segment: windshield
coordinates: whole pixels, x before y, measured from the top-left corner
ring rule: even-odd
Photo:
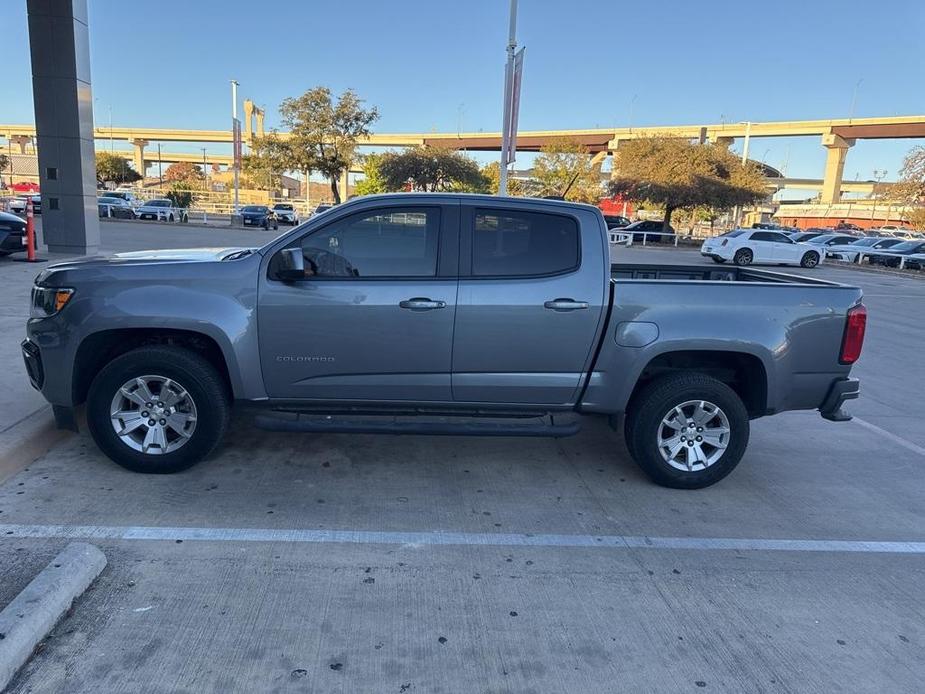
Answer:
[[[287,211],[292,211],[294,207],[290,204],[277,204],[274,206],[274,210]]]
[[[146,202],[146,206],[151,207],[165,207],[170,205],[169,200],[155,199],[157,200],[152,200],[147,203]]]
[[[914,251],[925,244],[925,242],[919,241],[906,241],[891,247],[890,250],[899,252],[904,251]]]
[[[242,211],[252,213],[258,213],[267,211],[267,207],[255,206],[245,206]]]

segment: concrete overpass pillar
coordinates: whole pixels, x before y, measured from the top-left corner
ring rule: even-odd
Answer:
[[[100,234],[96,196],[96,181],[87,7],[87,0],[27,0],[27,5],[40,182],[42,197],[43,237],[51,252],[78,254],[95,253],[99,248]]]
[[[342,201],[346,201],[349,196],[349,183],[348,176],[350,167],[345,168],[340,177],[339,185],[339,189]]]
[[[256,131],[257,137],[264,137],[264,124],[265,112],[263,108],[259,108],[255,110],[256,114]]]
[[[19,135],[10,137],[10,154],[12,154],[12,145],[16,143],[19,147],[19,154],[26,154],[26,145],[31,142],[31,137],[23,135]]]
[[[731,147],[734,142],[734,138],[730,137],[715,135],[708,136],[708,140],[711,144],[718,145],[728,148]]]
[[[826,162],[821,195],[821,203],[826,205],[840,202],[843,172],[848,149],[855,144],[855,139],[846,139],[834,134],[827,134],[822,136],[822,144],[827,150]]]
[[[142,139],[136,139],[131,142],[133,146],[133,162],[135,170],[141,175],[144,176],[146,171],[144,152],[145,148],[149,143],[149,141]]]
[[[253,136],[252,129],[252,125],[254,109],[254,105],[251,99],[245,99],[243,103],[243,108],[245,116],[244,121],[244,133],[243,137],[244,141],[250,144],[252,141]]]
[[[619,154],[618,153],[619,148],[622,141],[618,139],[614,139],[608,142],[608,151],[611,156],[612,161],[611,168],[611,172],[610,176],[612,180],[617,177],[619,168],[618,161]]]

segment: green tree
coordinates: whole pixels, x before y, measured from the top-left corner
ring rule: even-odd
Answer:
[[[365,177],[357,182],[354,189],[355,194],[359,196],[389,192],[381,171],[382,155],[378,154],[369,154],[364,157],[362,166]]]
[[[925,146],[915,146],[906,155],[896,184],[889,189],[890,197],[897,201],[911,206],[925,202]]]
[[[142,179],[142,174],[136,171],[130,166],[127,158],[114,153],[106,152],[97,152],[95,157],[96,161],[96,173],[98,181],[103,182],[110,182],[118,184],[132,183]]]
[[[925,207],[921,206],[917,206],[911,208],[904,216],[905,221],[912,225],[917,230],[925,230]]]
[[[495,195],[498,194],[500,185],[500,166],[499,162],[495,161],[487,164],[480,169],[484,184],[484,189],[476,192],[483,192]],[[527,195],[527,187],[522,180],[509,177],[507,182],[508,196],[523,196]]]
[[[737,156],[721,145],[707,144],[696,144],[682,138],[652,137],[622,142],[617,154],[615,174],[609,185],[611,194],[619,195],[636,202],[664,207],[664,229],[669,226],[673,211],[680,209],[688,210],[700,207],[710,207],[723,210],[733,207],[753,204],[767,197],[763,174],[757,165],[750,162],[743,164]]]
[[[484,189],[486,184],[475,161],[459,152],[446,148],[423,145],[411,148],[399,153],[392,152],[382,155],[380,166],[381,174],[388,190],[401,190],[410,185],[413,190],[431,192],[452,190],[456,192],[469,192]]]
[[[170,200],[175,207],[186,209],[190,208],[199,196],[189,180],[177,180],[172,182],[165,197]]]
[[[568,200],[590,203],[597,203],[604,193],[600,176],[600,165],[592,164],[588,149],[576,141],[558,140],[542,147],[540,155],[536,158],[533,169],[533,177],[538,195],[563,197]]]
[[[176,182],[201,183],[204,178],[204,174],[200,166],[187,162],[177,162],[170,165],[164,172],[164,180],[168,182]]]
[[[242,157],[242,166],[243,172],[258,189],[271,190],[279,187],[282,173],[287,170],[304,170],[297,165],[305,162],[299,162],[291,149],[289,141],[281,139],[278,133],[272,131],[270,134],[253,140],[250,153]]]
[[[291,130],[285,150],[287,158],[286,170],[315,171],[329,179],[335,203],[342,201],[337,181],[349,167],[354,157],[358,139],[369,136],[369,126],[378,119],[378,111],[375,107],[368,109],[363,108],[363,102],[350,88],[342,93],[335,103],[330,88],[317,86],[298,97],[284,99],[280,108],[281,121]]]

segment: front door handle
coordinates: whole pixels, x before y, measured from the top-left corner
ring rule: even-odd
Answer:
[[[400,308],[416,311],[424,311],[444,308],[446,306],[446,302],[437,300],[437,301],[421,297],[417,297],[401,301],[399,304]]]
[[[577,301],[570,298],[558,298],[556,299],[547,301],[543,304],[545,308],[557,311],[570,311],[590,308],[589,307],[589,302]]]

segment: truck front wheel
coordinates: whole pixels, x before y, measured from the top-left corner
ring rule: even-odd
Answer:
[[[116,463],[135,472],[166,474],[186,469],[207,456],[222,438],[230,416],[230,400],[226,385],[214,367],[197,353],[179,347],[151,346],[132,350],[111,361],[92,381],[87,400],[87,423],[92,436],[101,450]]]
[[[695,489],[710,486],[728,475],[738,464],[747,446],[749,435],[749,419],[747,411],[739,396],[727,385],[702,373],[687,372],[665,375],[650,382],[634,397],[626,413],[625,432],[628,450],[645,473],[658,485],[681,489]]]

